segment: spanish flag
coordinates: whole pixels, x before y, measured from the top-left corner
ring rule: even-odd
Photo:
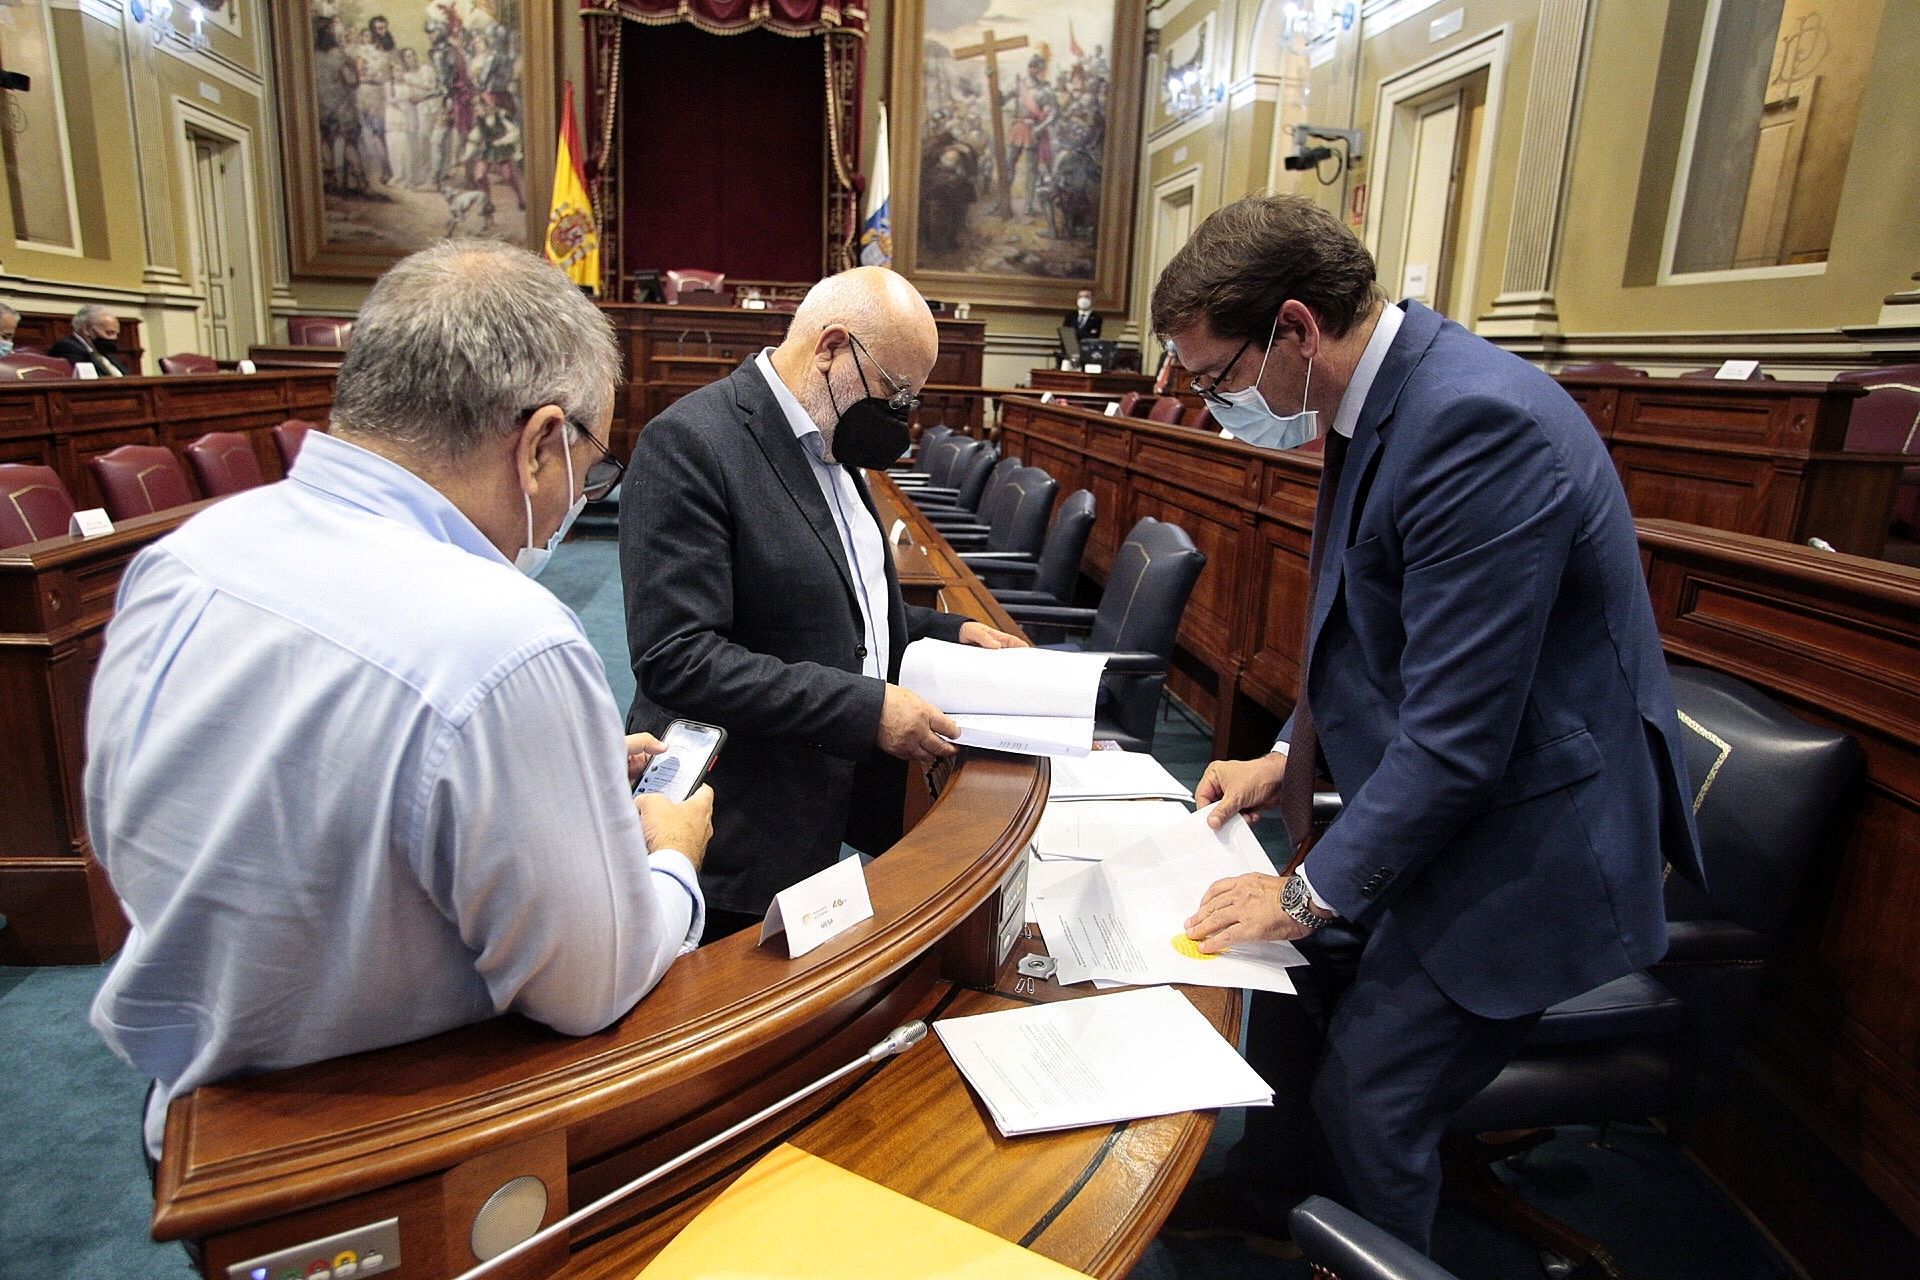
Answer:
[[[545,242],[545,255],[575,283],[587,286],[597,294],[600,288],[600,265],[597,229],[587,191],[573,107],[573,86],[569,80],[565,88],[552,192],[552,202]]]

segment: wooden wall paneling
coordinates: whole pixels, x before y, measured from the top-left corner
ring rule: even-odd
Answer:
[[[1616,441],[1611,453],[1636,518],[1672,520],[1715,528],[1748,530],[1768,537],[1785,538],[1793,531],[1791,479],[1784,487],[1773,459],[1747,458]]]

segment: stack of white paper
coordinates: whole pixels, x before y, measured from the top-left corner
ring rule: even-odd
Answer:
[[[1237,944],[1224,954],[1202,955],[1186,937],[1184,926],[1213,882],[1248,873],[1276,875],[1275,868],[1240,814],[1215,831],[1207,823],[1210,806],[1036,893],[1032,906],[1063,985],[1089,980],[1141,985],[1167,982],[1293,992],[1286,969],[1306,961],[1290,943],[1271,941]]]
[[[1161,764],[1148,754],[1110,750],[1092,752],[1081,758],[1053,761],[1049,802],[1068,801],[1154,799],[1191,801],[1191,792],[1177,781]]]
[[[1209,1108],[1272,1105],[1272,1091],[1183,995],[1165,986],[939,1021],[934,1028],[956,1065],[983,1102],[1001,1133],[1008,1137]]]
[[[1127,800],[1119,801],[1088,801],[1064,804],[1048,803],[1032,839],[1036,855],[1043,860],[1099,861],[1138,842],[1142,837],[1188,817],[1189,810],[1185,804],[1163,800]]]
[[[960,726],[959,744],[1024,754],[1085,756],[1090,751],[1099,681],[1107,656],[1036,649],[984,649],[924,638],[907,646],[902,662],[899,682],[951,716]]]

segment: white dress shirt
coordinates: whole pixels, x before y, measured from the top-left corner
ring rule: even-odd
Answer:
[[[158,1155],[168,1102],[202,1084],[405,1042],[513,1009],[570,1035],[594,1032],[627,1011],[699,937],[705,914],[692,865],[676,851],[648,852],[626,779],[625,735],[600,662],[572,611],[521,573],[438,491],[400,466],[326,434],[310,434],[288,480],[225,499],[140,554],[126,572],[91,694],[85,791],[90,836],[132,923],[127,943],[94,1003],[91,1021],[115,1051],[158,1082],[147,1113],[147,1148]]]
[[[820,430],[779,377],[770,360],[772,347],[755,356],[755,366],[769,385],[792,430],[812,464],[813,473],[834,516],[842,548],[858,588],[857,599],[865,625],[866,651],[862,673],[885,681],[890,651],[890,604],[884,558],[889,552],[876,519],[866,508],[845,466],[825,460],[826,443]]]
[[[1351,439],[1357,427],[1358,418],[1385,357],[1405,318],[1405,313],[1395,303],[1382,306],[1380,316],[1337,408],[1332,426],[1336,433]],[[1304,862],[1297,873],[1305,885],[1314,905],[1324,911],[1331,911],[1331,907],[1313,888]],[[1283,738],[1274,743],[1273,751],[1283,755],[1288,753],[1289,745]]]

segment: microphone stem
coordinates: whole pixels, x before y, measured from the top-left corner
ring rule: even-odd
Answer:
[[[544,1228],[496,1256],[457,1276],[454,1280],[473,1280],[490,1274],[508,1262],[523,1255],[550,1238],[595,1215],[634,1192],[679,1169],[775,1115],[853,1073],[905,1050],[925,1035],[924,1023],[900,1028],[860,1056],[827,1075],[782,1098],[662,1164]],[[902,1035],[912,1026],[919,1026],[918,1035]]]

